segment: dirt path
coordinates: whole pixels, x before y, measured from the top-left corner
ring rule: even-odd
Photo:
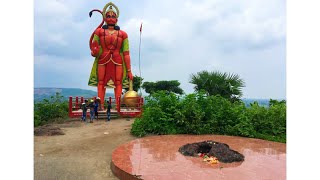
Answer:
[[[115,119],[107,123],[102,120],[97,121],[93,123],[83,123],[79,121],[74,121],[58,125],[66,135],[52,136],[34,136],[34,179],[38,180],[65,179],[89,180],[112,179],[118,179],[113,174],[110,169],[111,155],[113,150],[119,145],[137,138],[130,134],[131,125],[135,119],[125,120],[127,119]]]

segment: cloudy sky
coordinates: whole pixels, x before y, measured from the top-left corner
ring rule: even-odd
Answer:
[[[245,82],[246,86],[243,90],[244,98],[286,98],[286,1],[282,0],[176,0],[141,0],[137,1],[127,0],[113,0],[120,10],[119,25],[121,29],[127,32],[129,37],[132,69],[134,74],[139,75],[139,31],[140,23],[143,22],[141,53],[141,74],[145,81],[172,80],[179,80],[183,89],[187,93],[192,93],[194,86],[189,83],[191,74],[204,70],[225,72],[238,74]],[[110,1],[74,0],[34,0],[34,87],[62,87],[79,88],[95,90],[96,89],[87,85],[89,76],[93,61],[88,44],[90,36],[101,21],[101,15],[95,12],[90,19],[88,13],[93,9],[101,9]]]

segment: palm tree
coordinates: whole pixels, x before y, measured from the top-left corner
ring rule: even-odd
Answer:
[[[209,72],[207,71],[202,71],[195,74],[191,74],[191,79],[192,80],[188,81],[196,86],[194,88],[196,92],[200,92],[198,91],[203,90],[208,94],[206,95],[221,95],[221,96],[230,100],[233,101],[239,100],[242,95],[242,91],[241,88],[245,87],[244,82],[239,76],[240,75],[234,74],[222,73],[218,71]]]

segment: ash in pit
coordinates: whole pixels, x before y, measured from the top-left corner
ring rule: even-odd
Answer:
[[[227,144],[217,142],[209,140],[207,141],[206,141],[195,143],[183,145],[183,146],[179,148],[179,152],[186,156],[193,156],[197,157],[199,152],[200,153],[208,153],[209,156],[213,156],[217,158],[220,162],[227,163],[244,161],[244,156],[238,152],[231,149],[229,147]]]

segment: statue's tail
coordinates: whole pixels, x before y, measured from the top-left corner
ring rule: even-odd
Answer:
[[[101,28],[104,23],[104,20],[102,11],[98,10],[99,9],[95,9],[91,11],[89,13],[89,17],[93,16],[92,15],[92,12],[94,11],[99,12],[102,16],[102,21],[96,29]],[[91,46],[93,46],[92,41],[94,36],[94,32],[93,32],[90,38],[89,44],[91,51],[93,47]]]

